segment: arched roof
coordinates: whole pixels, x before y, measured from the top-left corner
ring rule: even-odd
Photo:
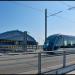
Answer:
[[[24,39],[23,40],[24,36],[23,38],[24,34],[23,36],[24,32],[17,30],[11,30],[13,31],[8,31],[0,34],[0,39],[12,40],[23,41]],[[31,36],[27,34],[27,41],[34,42],[36,42],[36,40]]]
[[[68,35],[58,34],[54,34],[52,35],[47,37],[46,42],[48,41],[52,42],[56,42],[54,41],[58,39],[57,38],[59,39],[60,38],[64,40],[68,39],[66,40],[71,39],[75,39],[75,36]]]
[[[52,37],[60,37],[60,36],[64,37],[68,37],[75,38],[75,36],[69,35],[58,34],[55,34],[48,36],[48,39]]]

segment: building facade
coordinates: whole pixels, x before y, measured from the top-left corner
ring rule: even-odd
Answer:
[[[27,43],[26,47],[27,45],[27,49],[30,48],[36,47],[35,48],[37,47],[37,43],[35,39],[29,35],[27,34],[26,38],[24,35],[24,32],[18,30],[14,30],[12,31],[8,31],[0,34],[0,52],[13,52],[20,51],[24,51],[24,44],[26,40],[26,45]],[[27,40],[24,39],[25,37],[26,39]]]

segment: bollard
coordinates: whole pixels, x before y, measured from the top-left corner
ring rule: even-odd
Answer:
[[[67,52],[63,51],[63,69],[66,65],[66,53]]]
[[[41,52],[39,52],[38,55],[38,74],[41,74]]]

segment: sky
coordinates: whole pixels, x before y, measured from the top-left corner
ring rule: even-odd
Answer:
[[[70,9],[72,10],[68,10],[69,8],[74,7],[75,7],[75,1],[0,1],[0,33],[2,33],[8,31],[14,30],[27,31],[28,34],[35,38],[35,39],[38,43],[42,45],[44,43],[45,37],[45,9],[47,9],[47,17],[48,15],[47,20],[47,36],[49,36],[53,34],[59,34],[74,35],[75,37],[75,8]],[[59,12],[59,11],[63,11],[60,13],[52,16],[50,15],[58,12]]]

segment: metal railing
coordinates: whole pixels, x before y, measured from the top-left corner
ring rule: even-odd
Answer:
[[[27,70],[27,64],[29,68],[28,67],[28,71],[30,68],[33,69],[33,72],[36,68],[37,72],[35,73],[40,74],[44,73],[48,71],[48,72],[54,69],[57,69],[63,67],[61,68],[65,68],[67,65],[67,61],[70,55],[74,56],[73,57],[74,60],[74,57],[75,53],[74,55],[75,51],[73,50],[65,50],[67,51],[63,50],[58,50],[60,51],[47,51],[33,52],[27,52],[23,53],[23,56],[15,56],[15,59],[14,59],[14,55],[13,58],[11,55],[10,59],[6,59],[5,57],[4,60],[2,59],[4,58],[1,59],[0,58],[0,62],[2,60],[2,61],[10,60],[14,61],[15,63],[16,61],[15,62],[14,60],[18,60],[19,61],[18,64],[21,63],[25,63],[26,66],[24,68],[26,67]],[[74,62],[72,64],[71,62],[71,66],[73,64],[75,64]],[[46,69],[48,66],[48,70]],[[70,56],[71,60],[72,60],[72,59]],[[22,59],[23,61],[24,62],[21,61]],[[8,62],[9,64],[10,62],[11,61]],[[57,75],[57,70],[56,73]],[[33,57],[32,55],[33,53]],[[8,56],[6,57],[8,58]],[[69,63],[68,65],[70,65]]]
[[[49,55],[56,56],[59,54],[59,56],[62,56],[62,68],[65,68],[66,67],[66,63],[67,59],[66,58],[68,54],[70,54],[75,53],[71,50],[66,51],[64,50],[61,50],[57,51],[46,51],[34,52],[27,52],[24,54],[38,54],[38,74],[44,73],[42,71],[42,55],[40,54],[47,54],[44,56],[48,56],[46,55],[50,56]],[[55,52],[57,54],[50,54],[54,52]]]

